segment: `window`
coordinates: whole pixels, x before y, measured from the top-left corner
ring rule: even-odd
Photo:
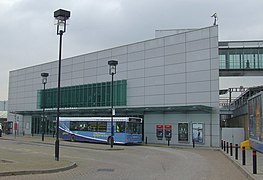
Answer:
[[[60,91],[61,99],[61,108],[69,107],[92,107],[111,106],[111,82],[103,82],[101,83],[97,83],[81,85],[75,86],[61,87],[61,93]],[[127,104],[127,88],[127,84],[126,80],[119,80],[114,82],[114,106],[122,106]],[[57,98],[57,88],[50,89],[46,89],[46,108],[56,108]],[[37,91],[37,108],[42,110],[43,104],[42,106],[43,100],[43,89]]]
[[[123,133],[125,132],[125,122],[116,122],[116,132]]]
[[[77,123],[79,122],[70,122],[70,130],[73,131],[77,131],[78,130],[78,126]]]
[[[87,122],[77,121],[72,122],[71,120],[70,125],[70,130],[75,131],[87,131]]]
[[[107,122],[98,122],[98,128],[97,126],[98,132],[106,132],[107,130]]]
[[[220,61],[220,69],[250,69],[248,68],[254,69],[263,68],[263,49],[261,48],[233,48],[229,49],[219,49]]]
[[[87,131],[89,131],[96,132],[97,130],[97,122],[87,122]]]
[[[126,132],[132,134],[142,134],[142,124],[140,123],[129,122],[128,121],[127,126]]]

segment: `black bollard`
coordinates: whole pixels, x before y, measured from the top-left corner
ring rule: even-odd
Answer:
[[[253,174],[257,174],[257,157],[256,152],[254,149],[252,153],[253,159]]]
[[[226,150],[226,145],[224,140],[224,153]]]
[[[145,139],[145,144],[147,144],[147,135]]]
[[[235,159],[238,160],[238,144],[236,144],[235,147]]]
[[[195,140],[193,138],[192,143],[193,141],[193,148],[195,148]]]
[[[223,149],[223,140],[221,140],[221,149]]]
[[[245,157],[246,159],[245,151],[245,147],[243,145],[242,150],[242,165],[246,165],[246,162]]]
[[[168,146],[170,146],[170,139],[168,139]]]
[[[233,155],[232,143],[230,143],[230,156],[234,156]]]
[[[229,152],[229,145],[227,141],[227,145],[226,149],[227,155]]]

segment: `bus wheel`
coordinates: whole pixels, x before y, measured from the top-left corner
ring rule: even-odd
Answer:
[[[71,137],[71,141],[75,141],[75,135],[72,134]]]

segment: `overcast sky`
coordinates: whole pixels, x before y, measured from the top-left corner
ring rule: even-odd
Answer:
[[[58,59],[58,38],[53,16],[54,11],[61,8],[71,11],[71,16],[67,30],[63,37],[63,58],[74,56],[104,49],[154,38],[156,29],[170,29],[207,27],[213,24],[213,18],[209,17],[215,12],[218,14],[219,34],[219,40],[258,40],[263,39],[263,1],[257,0],[153,0],[0,0],[0,57],[1,61],[0,70],[0,100],[8,100],[8,85],[9,71],[56,60]],[[257,83],[261,84],[261,79],[256,78]]]

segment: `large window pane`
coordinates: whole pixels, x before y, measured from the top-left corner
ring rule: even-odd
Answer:
[[[60,108],[71,107],[92,107],[111,106],[111,82],[104,82],[102,83],[98,83],[83,85],[76,86],[62,87],[60,93],[61,98],[60,101]],[[126,94],[127,96],[127,84],[126,80],[122,80],[118,81],[114,81],[114,105],[119,106],[126,105],[127,99]],[[57,91],[56,87],[51,89],[46,89],[46,108],[57,108]],[[37,108],[40,109],[42,108],[43,98],[43,89],[38,90],[37,97]]]
[[[97,129],[98,127],[98,132],[106,132],[107,130],[107,122],[98,122],[98,126]]]

